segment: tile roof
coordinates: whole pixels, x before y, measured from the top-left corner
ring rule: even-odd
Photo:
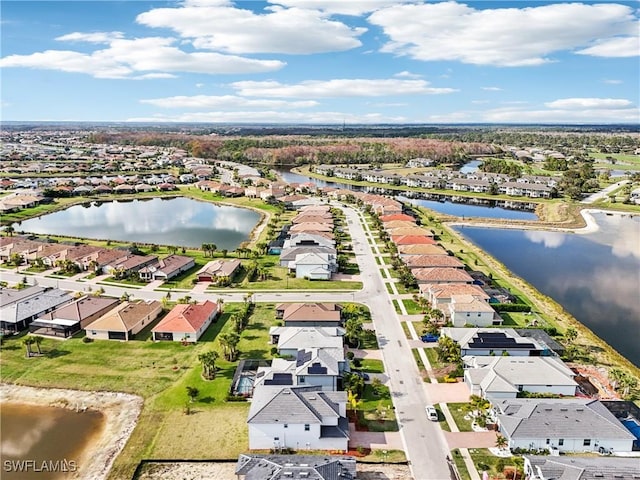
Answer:
[[[463,282],[472,283],[473,279],[464,269],[444,267],[433,267],[431,268],[422,268],[412,269],[411,274],[418,280],[423,281],[446,282]]]
[[[339,321],[341,318],[341,310],[335,303],[295,303],[291,304],[282,304],[277,307],[278,310],[283,305],[287,305],[284,307],[283,318],[286,321],[299,321],[304,320],[315,321],[319,320],[334,321]]]
[[[80,321],[91,316],[104,309],[118,304],[119,300],[114,298],[104,297],[85,296],[71,303],[63,305],[48,313],[39,318],[49,320],[60,319],[75,320]]]
[[[411,268],[430,268],[437,267],[460,268],[464,268],[464,263],[454,256],[448,255],[411,255],[403,258],[404,263]]]
[[[120,305],[116,308],[111,310],[90,324],[84,329],[89,330],[118,331],[125,332],[132,330],[143,318],[152,315],[154,320],[161,312],[162,304],[158,301],[140,301],[135,303],[125,302]]]
[[[218,311],[218,304],[207,300],[205,302],[196,304],[180,304],[175,306],[152,330],[154,332],[172,332],[181,333],[186,332],[197,333],[207,321],[212,316]]]
[[[398,246],[398,252],[402,255],[448,255],[448,253],[445,249],[440,246],[436,245],[418,244],[412,245],[402,245]]]

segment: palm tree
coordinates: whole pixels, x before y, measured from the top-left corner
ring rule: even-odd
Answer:
[[[349,345],[354,346],[355,344],[356,348],[360,347],[361,338],[362,338],[364,331],[362,326],[362,322],[355,318],[349,318],[345,323],[345,337]]]
[[[229,332],[219,336],[220,343],[225,353],[225,358],[229,361],[234,361],[238,354],[237,347],[240,340],[240,335],[234,332]]]
[[[32,336],[31,338],[33,345],[34,343],[36,347],[38,352],[38,355],[42,355],[41,346],[42,340],[43,342],[43,337],[39,336]]]
[[[497,435],[496,438],[496,442],[495,446],[501,449],[505,448],[508,446],[509,442],[505,436],[501,435]]]
[[[22,340],[22,346],[23,344],[26,348],[26,354],[27,358],[30,358],[32,355],[31,346],[33,342],[33,339],[28,337]]]
[[[190,402],[194,402],[198,395],[199,395],[199,391],[196,387],[190,386],[186,386],[187,393],[190,399]]]
[[[14,227],[10,225],[9,225],[4,228],[5,233],[9,236],[13,236],[13,234],[15,231]]]
[[[204,252],[204,256],[206,257],[209,256],[210,248],[209,249],[209,244],[205,243],[204,242],[201,246],[202,251]]]
[[[214,350],[210,350],[212,351],[205,352],[199,355],[198,358],[202,364],[203,368],[203,377],[208,380],[214,379],[216,374],[216,368],[215,363],[219,356],[218,352]]]

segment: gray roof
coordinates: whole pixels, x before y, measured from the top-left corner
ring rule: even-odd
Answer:
[[[498,419],[502,429],[507,436],[512,439],[581,438],[590,438],[626,440],[636,439],[613,414],[606,409],[598,400],[582,399],[505,399],[499,401],[493,400],[494,407],[498,412]]]
[[[247,423],[266,424],[286,423],[295,424],[323,424],[322,418],[327,416],[339,418],[339,413],[338,403],[346,403],[346,392],[322,392],[319,387],[286,388],[278,387],[266,387],[255,388]]]
[[[16,289],[10,288],[0,287],[0,306],[6,307],[10,304],[16,303],[25,298],[44,292],[46,289],[45,287],[33,285],[22,289]]]
[[[39,315],[49,310],[58,306],[72,301],[73,297],[63,290],[55,289],[48,289],[33,296],[29,296],[7,306],[0,308],[0,319],[5,322],[16,323]]]
[[[290,261],[294,261],[298,255],[309,253],[325,253],[333,255],[336,255],[336,249],[331,247],[313,246],[308,246],[304,247],[297,247],[283,248],[280,257],[281,262],[286,260]]]
[[[602,457],[556,456],[534,456],[524,455],[525,460],[534,467],[536,474],[541,473],[543,477],[537,476],[531,479],[558,480],[601,480],[640,479],[640,458]]]
[[[534,338],[527,338],[522,336],[512,328],[465,328],[447,327],[443,329],[442,334],[448,336],[458,343],[462,350],[477,349],[492,349],[501,350],[503,348],[507,350],[512,349],[538,351],[542,351],[546,348]],[[513,339],[512,343],[504,343],[504,345],[495,345],[490,342],[486,342],[487,347],[482,340],[482,335],[487,334],[504,334],[505,339]]]
[[[245,480],[275,480],[293,478],[304,478],[312,480],[351,480],[356,478],[356,458],[348,456],[311,455],[253,455],[241,454],[236,465],[236,475],[245,475]],[[301,472],[306,472],[306,474],[300,475]],[[290,475],[284,472],[291,472]]]
[[[546,345],[550,349],[557,352],[565,350],[564,346],[552,338],[545,330],[537,328],[524,328],[522,329],[515,329],[515,332],[521,336],[535,339],[537,341],[543,345]]]

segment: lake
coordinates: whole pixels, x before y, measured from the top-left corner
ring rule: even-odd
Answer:
[[[2,433],[0,455],[2,470],[0,477],[4,480],[35,480],[72,478],[74,470],[78,468],[83,451],[95,437],[99,435],[104,427],[105,419],[102,413],[90,410],[80,413],[63,408],[3,403],[0,409],[0,428]],[[22,471],[18,471],[20,460],[34,463],[22,463]],[[46,468],[58,470],[58,473],[48,472]],[[66,467],[67,473],[63,471]]]
[[[399,200],[428,208],[440,213],[465,217],[478,217],[504,219],[531,220],[537,220],[538,216],[534,212],[534,204],[530,202],[483,199],[470,197],[446,195],[417,192],[403,192],[396,190],[390,190],[383,187],[364,187],[321,180],[288,171],[277,171],[283,180],[289,183],[313,183],[319,187],[329,187],[347,189],[357,191],[364,191],[395,196]]]
[[[13,226],[17,232],[22,231],[44,235],[64,235],[84,238],[103,239],[178,246],[183,247],[199,247],[204,243],[214,243],[219,250],[234,250],[243,242],[248,240],[251,232],[260,219],[260,215],[253,210],[231,206],[213,204],[182,197],[165,199],[157,198],[128,201],[93,202],[89,204],[73,206],[65,210],[27,220]]]
[[[639,330],[640,326],[640,216],[598,214],[593,214],[600,227],[598,232],[584,235],[546,231],[501,229],[473,227],[456,227],[457,231],[501,262],[510,270],[559,303],[578,320],[636,365],[640,366]]]

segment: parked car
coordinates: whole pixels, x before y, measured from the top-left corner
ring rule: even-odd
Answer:
[[[420,337],[423,342],[437,342],[439,338],[439,335],[433,334],[426,334]]]
[[[425,408],[426,413],[429,420],[434,421],[438,421],[438,413],[434,406],[432,405],[426,405]]]

